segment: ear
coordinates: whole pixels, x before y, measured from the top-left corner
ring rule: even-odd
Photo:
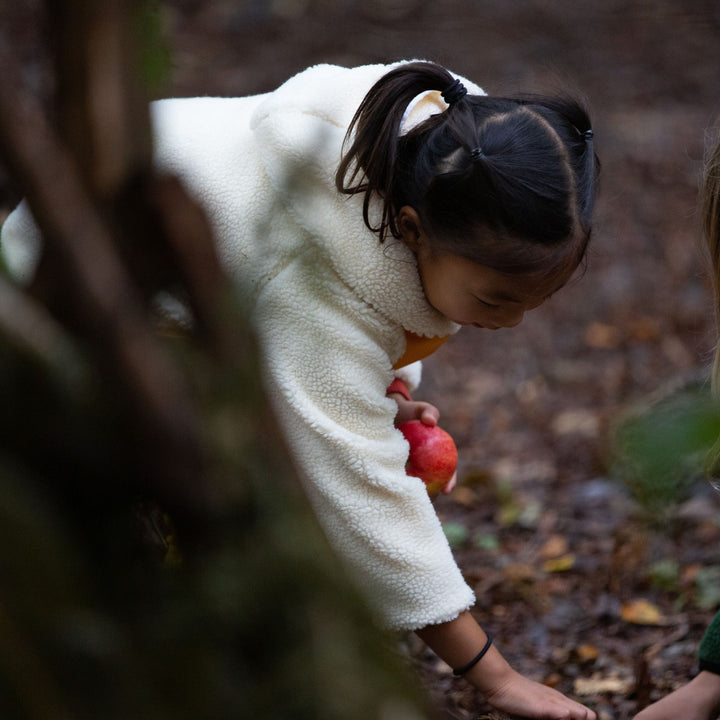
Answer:
[[[407,205],[400,208],[397,218],[397,226],[402,240],[411,251],[417,252],[423,243],[424,233],[419,217],[415,209]]]

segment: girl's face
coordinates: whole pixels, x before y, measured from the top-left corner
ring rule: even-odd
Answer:
[[[408,237],[403,232],[403,239],[416,254],[421,281],[428,302],[443,315],[456,323],[494,330],[513,327],[522,322],[525,313],[541,305],[558,287],[558,277],[548,279],[525,275],[508,275],[459,256],[435,251],[424,234],[415,216],[410,223],[401,224],[408,232]]]
[[[437,310],[455,323],[493,330],[517,326],[523,319],[526,312],[540,306],[555,289],[536,279],[525,276],[510,276],[456,255],[430,253],[421,249],[417,254],[419,271],[424,291],[429,303]]]

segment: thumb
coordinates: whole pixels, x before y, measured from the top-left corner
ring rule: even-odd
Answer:
[[[419,414],[419,418],[423,424],[432,427],[436,426],[439,418],[439,410],[430,404],[423,404],[423,406],[420,410]]]

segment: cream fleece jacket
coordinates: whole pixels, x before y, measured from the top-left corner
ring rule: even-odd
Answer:
[[[223,262],[240,287],[260,340],[266,386],[309,496],[325,532],[377,612],[381,623],[391,628],[414,629],[450,620],[474,604],[474,595],[461,576],[422,481],[405,474],[408,444],[392,423],[397,407],[384,393],[394,376],[393,365],[405,351],[405,330],[428,337],[445,336],[459,329],[426,302],[413,253],[393,238],[381,245],[363,222],[361,196],[344,196],[335,191],[334,178],[347,128],[365,93],[392,66],[374,65],[351,69],[319,64],[300,73],[271,93],[243,98],[202,98],[162,100],[151,107],[158,165],[178,174],[209,212]],[[31,273],[32,222],[22,205],[4,224],[2,240],[7,259],[19,275]],[[438,92],[418,97],[406,121],[407,127],[446,108]],[[419,380],[419,362],[397,372],[414,388]],[[478,87],[462,78],[471,93],[483,93]]]

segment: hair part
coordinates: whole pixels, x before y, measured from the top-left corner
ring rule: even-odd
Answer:
[[[505,98],[465,94],[447,108],[401,136],[401,122],[411,100],[424,91],[445,91],[455,80],[447,70],[433,63],[419,62],[402,65],[387,73],[371,88],[358,109],[345,137],[347,146],[336,175],[337,190],[349,194],[364,193],[363,214],[366,225],[383,241],[388,233],[399,238],[396,216],[403,205],[414,207],[437,250],[459,255],[505,273],[548,273],[568,264],[577,267],[583,260],[589,239],[600,165],[595,153],[589,117],[581,103],[569,98],[532,95]],[[381,210],[377,225],[370,222],[370,208],[376,200]]]

